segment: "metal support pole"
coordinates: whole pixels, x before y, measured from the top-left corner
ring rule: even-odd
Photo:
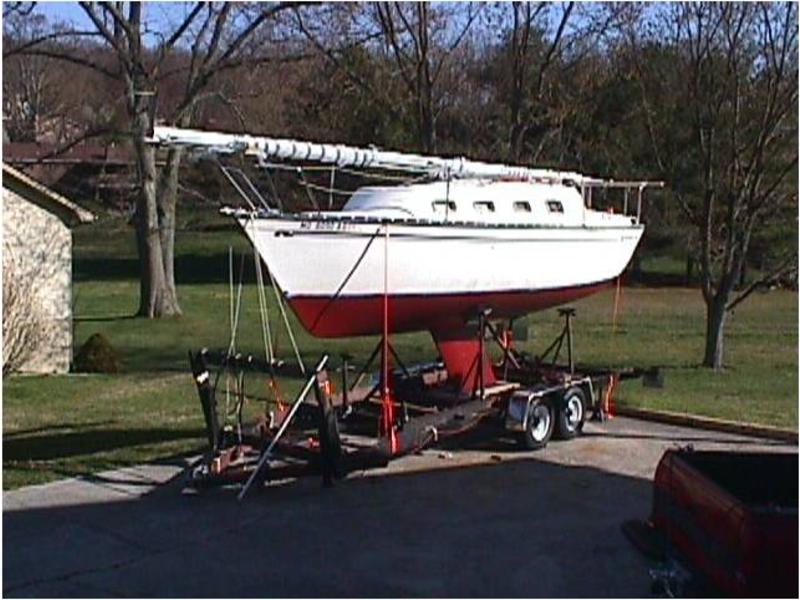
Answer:
[[[317,373],[317,381],[314,387],[315,395],[318,405],[318,432],[320,444],[320,464],[323,480],[323,486],[332,488],[334,478],[341,478],[342,474],[341,467],[341,459],[342,451],[337,422],[327,393],[323,388],[323,384],[328,380],[320,381],[322,373]]]
[[[485,308],[480,310],[478,317],[479,352],[478,361],[478,372],[479,398],[482,402],[485,398],[484,362],[485,342],[485,334],[487,323],[487,318],[491,313],[491,309]]]
[[[388,343],[388,347],[390,352],[392,356],[395,360],[405,376],[408,377],[411,375],[402,361],[391,343]]]
[[[510,361],[515,368],[520,368],[520,364],[513,355],[513,351],[512,344],[506,340],[511,336],[513,320],[510,320],[508,326],[505,330],[505,334],[503,339],[489,321],[486,322],[486,326],[495,341],[503,351],[504,372],[507,372],[507,363]]]
[[[565,318],[565,323],[562,332],[557,341],[558,343],[558,347],[553,358],[553,367],[555,365],[563,343],[565,336],[567,340],[567,346],[569,369],[572,375],[574,372],[573,347],[572,334],[571,317],[575,315],[575,308],[567,307],[558,310],[559,314]]]
[[[388,264],[389,250],[389,223],[384,223],[385,240],[384,257],[384,283],[383,306],[383,329],[381,387],[381,395],[383,406],[384,426],[391,453],[395,453],[397,449],[397,439],[394,427],[393,400],[390,387],[389,356],[390,352],[389,347],[389,268]]]
[[[392,356],[397,363],[406,378],[410,377],[410,374],[391,343],[387,342],[388,348]],[[403,424],[409,420],[407,407],[405,401],[405,396],[400,396],[400,402],[402,414],[402,420],[399,426],[402,429]]]
[[[272,451],[288,427],[299,408],[312,387],[317,382],[317,378],[320,372],[324,370],[330,356],[325,353],[321,358],[311,375],[293,404],[267,449],[263,451],[255,469],[239,494],[237,499],[240,501],[244,498],[253,482],[257,480],[262,470],[267,464]]]
[[[341,354],[342,362],[342,398],[343,416],[347,415],[351,412],[351,408],[349,404],[349,394],[347,374],[349,367],[349,362],[352,356],[346,353]]]
[[[192,371],[198,391],[202,407],[208,440],[212,452],[216,452],[219,448],[220,442],[219,436],[220,430],[216,408],[215,390],[210,381],[210,375],[206,363],[203,352],[199,352],[194,356],[190,350],[189,358]]]
[[[296,171],[301,184],[305,190],[308,198],[311,203],[313,207],[316,211],[321,211],[320,207],[313,195],[307,181],[303,169],[297,166]]]
[[[645,186],[641,184],[638,189],[637,209],[636,218],[638,224],[641,219],[642,197]]]
[[[359,371],[353,383],[350,387],[349,391],[353,391],[360,382],[362,378],[366,372],[370,367],[381,350],[383,345],[383,340],[381,339],[376,345],[367,361],[366,362]]]
[[[572,331],[571,318],[574,313],[572,312],[566,312],[566,329],[568,345],[568,359],[570,374],[574,374],[573,346]]]
[[[336,167],[334,166],[331,168],[330,179],[329,197],[328,206],[329,210],[333,210],[333,192],[335,181],[335,175]]]

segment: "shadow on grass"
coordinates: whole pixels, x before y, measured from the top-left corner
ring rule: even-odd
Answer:
[[[134,319],[138,317],[138,315],[134,313],[134,314],[123,315],[103,316],[77,316],[73,318],[73,322],[113,322],[117,321]]]
[[[212,284],[229,283],[229,258],[226,251],[212,254],[182,254],[175,257],[176,284]],[[75,282],[98,281],[116,281],[138,279],[140,272],[139,260],[135,258],[91,257],[79,257],[74,260],[73,276]],[[239,281],[240,268],[246,284],[251,284],[256,282],[252,253],[245,254],[243,268],[241,264],[242,252],[236,252],[234,256],[235,280]]]
[[[202,439],[205,435],[202,429],[180,430],[161,428],[151,428],[147,429],[97,429],[75,432],[25,436],[8,439],[7,435],[3,442],[3,461],[35,461],[60,459],[149,444],[155,444],[196,438]]]
[[[633,275],[632,273],[627,283],[641,286],[658,288],[663,287],[692,287],[700,285],[693,279],[688,282],[684,273],[669,273],[654,271],[641,271]]]
[[[8,440],[40,433],[54,431],[92,428],[110,424],[114,422],[110,420],[103,420],[105,421],[85,422],[71,423],[69,422],[56,425],[51,425],[28,429],[18,430],[11,432],[4,432],[3,435],[4,440]]]
[[[157,349],[133,344],[124,345],[120,344],[116,349],[120,352],[122,361],[120,374],[132,374],[141,373],[145,374],[162,373],[186,373],[188,382],[190,375],[189,352],[195,353],[204,347],[217,350],[223,347],[221,343],[204,344],[200,338],[196,344],[191,340],[182,340],[184,346],[161,347]],[[291,351],[287,349],[282,352],[285,360],[282,366],[276,368],[276,376],[293,380],[304,381],[305,377],[293,356],[289,358]],[[300,353],[307,371],[320,359],[322,352],[315,349]],[[242,349],[241,353],[245,356],[250,355],[263,360],[263,351],[254,347]],[[334,368],[340,364],[338,354],[332,352],[330,366]],[[217,372],[217,367],[213,367],[213,371]],[[340,379],[337,373],[337,384]],[[221,330],[226,326],[220,325]],[[263,373],[264,378],[269,375]]]

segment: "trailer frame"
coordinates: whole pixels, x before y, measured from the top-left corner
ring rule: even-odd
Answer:
[[[324,353],[290,406],[279,406],[249,423],[243,421],[241,406],[236,412],[234,426],[220,420],[215,387],[222,371],[243,382],[247,373],[260,373],[273,377],[291,370],[291,366],[229,351],[214,351],[204,348],[188,355],[204,418],[208,450],[189,471],[189,483],[196,488],[218,485],[241,484],[239,500],[268,481],[317,474],[328,487],[352,471],[383,467],[390,461],[472,429],[485,419],[494,418],[505,430],[515,435],[524,449],[544,448],[553,433],[565,440],[579,435],[588,412],[599,422],[608,416],[608,398],[620,379],[642,376],[638,369],[581,368],[574,363],[572,308],[558,309],[565,323],[561,332],[540,356],[532,356],[513,348],[512,322],[503,331],[490,321],[490,311],[481,310],[477,316],[481,351],[478,362],[490,359],[484,343],[494,341],[502,352],[502,360],[491,367],[504,377],[492,385],[485,385],[480,375],[473,393],[468,395],[457,386],[449,385],[443,363],[407,366],[388,341],[382,339],[352,381],[352,355],[342,355],[340,393],[334,393],[328,368],[329,356]],[[398,365],[390,372],[391,403],[401,417],[386,426],[382,376],[375,385],[359,387],[379,352],[387,347]],[[373,425],[374,438],[356,434],[357,442],[342,437],[340,429],[362,430],[371,417],[378,423]],[[567,363],[559,363],[561,348],[567,348]],[[242,390],[242,401],[270,399],[247,397]],[[537,426],[545,435],[536,437]],[[579,410],[577,417],[566,413]]]

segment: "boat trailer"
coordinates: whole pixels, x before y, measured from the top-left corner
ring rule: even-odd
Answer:
[[[643,375],[638,369],[581,369],[574,364],[572,319],[574,308],[558,309],[565,323],[561,333],[540,356],[532,356],[513,347],[513,323],[504,328],[491,323],[488,309],[478,312],[476,334],[479,350],[469,371],[474,374],[471,392],[464,389],[463,381],[453,382],[442,362],[406,367],[387,338],[382,338],[367,361],[357,372],[352,365],[353,356],[341,355],[340,392],[334,392],[328,353],[322,355],[291,403],[283,402],[277,393],[261,398],[244,389],[247,376],[268,376],[270,390],[276,391],[278,378],[292,369],[284,363],[237,353],[204,349],[188,354],[203,413],[209,449],[190,470],[189,483],[196,488],[223,485],[241,485],[240,500],[254,487],[263,487],[264,483],[307,475],[321,475],[325,487],[354,471],[385,467],[389,461],[475,428],[480,422],[491,419],[516,436],[522,448],[533,450],[544,447],[553,436],[566,440],[578,436],[589,411],[597,421],[606,419],[618,381]],[[381,371],[374,384],[363,385],[378,354],[395,359],[396,368]],[[268,408],[253,421],[245,421],[244,406],[253,401],[263,401]],[[486,346],[493,341],[502,352],[502,360],[491,364]],[[226,376],[225,407],[220,400],[222,376]],[[485,380],[486,367],[491,367],[492,381]],[[567,362],[558,362],[565,348]]]

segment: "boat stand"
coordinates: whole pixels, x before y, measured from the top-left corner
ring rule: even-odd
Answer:
[[[209,450],[191,471],[189,483],[198,488],[219,485],[241,485],[240,499],[266,482],[308,475],[321,476],[325,487],[351,472],[386,466],[391,460],[422,449],[445,438],[470,430],[486,418],[496,418],[512,431],[521,432],[528,422],[528,413],[545,399],[552,414],[567,409],[568,399],[579,390],[582,398],[581,411],[590,410],[596,418],[605,416],[603,403],[619,380],[642,375],[635,370],[588,369],[575,364],[572,345],[574,309],[564,309],[558,312],[566,322],[560,334],[541,356],[532,356],[514,348],[510,325],[502,329],[490,320],[491,312],[482,308],[475,317],[471,340],[462,331],[446,338],[447,351],[460,350],[461,377],[454,380],[448,371],[447,360],[430,365],[407,367],[389,340],[382,336],[367,360],[351,380],[353,356],[342,355],[340,393],[334,393],[328,370],[329,356],[323,354],[292,403],[281,406],[275,399],[244,392],[245,374],[280,375],[290,369],[252,356],[204,349],[189,355],[204,418]],[[236,380],[234,408],[222,411],[216,397],[222,372]],[[255,400],[272,407],[250,423],[244,422],[243,403]],[[382,362],[378,383],[368,388],[361,384],[380,353]],[[494,340],[502,354],[500,362],[493,363],[486,343]],[[567,347],[568,365],[559,365],[557,361],[561,347]],[[360,425],[367,425],[368,435],[358,431]],[[573,433],[577,436],[584,414]],[[389,360],[394,360],[397,367],[389,369]],[[482,377],[487,371],[492,374],[491,380]],[[435,337],[440,349],[443,336]],[[401,419],[393,418],[399,408]]]
[[[221,485],[244,484],[238,496],[242,500],[254,484],[262,485],[267,481],[320,473],[326,487],[354,470],[385,466],[389,460],[378,449],[367,447],[349,447],[342,443],[331,397],[327,369],[328,355],[322,356],[300,392],[287,410],[276,419],[261,417],[251,424],[243,423],[241,410],[237,411],[235,426],[220,424],[215,390],[219,377],[212,378],[210,367],[215,366],[242,375],[246,372],[269,373],[273,367],[254,357],[210,352],[206,349],[190,354],[190,361],[203,412],[209,450],[190,471],[190,484],[198,488]],[[314,390],[314,404],[307,402],[307,395]]]

